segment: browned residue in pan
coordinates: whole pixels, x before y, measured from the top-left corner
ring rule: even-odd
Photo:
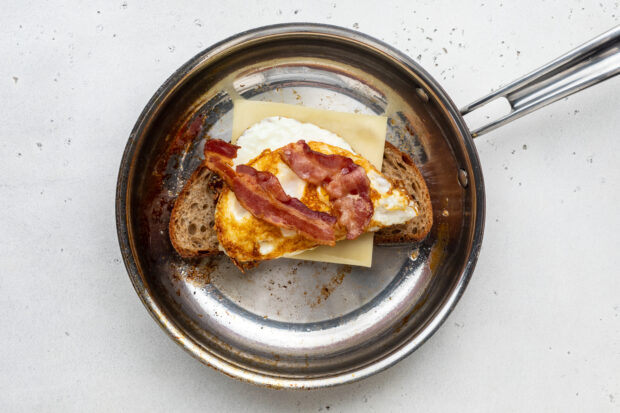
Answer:
[[[166,186],[164,181],[169,177],[166,173],[170,160],[188,150],[195,138],[199,136],[204,122],[204,115],[200,114],[192,117],[179,127],[175,134],[171,134],[171,141],[163,153],[159,155],[152,172],[152,177],[143,189],[144,194],[140,203],[141,208],[139,233],[143,241],[150,245],[148,249],[151,261],[156,262],[166,255],[171,248],[168,233],[169,218],[176,198],[176,194],[172,194]]]
[[[444,257],[446,251],[447,241],[449,237],[449,230],[447,222],[442,222],[437,224],[436,236],[436,240],[434,244],[431,249],[429,260],[429,267],[432,274],[435,274],[437,268],[440,263]]]
[[[205,257],[187,266],[186,271],[182,275],[183,279],[196,287],[203,287],[211,282],[211,274],[217,269],[219,257]]]
[[[332,292],[340,285],[341,285],[346,275],[352,271],[352,266],[348,265],[343,265],[336,274],[331,278],[329,282],[320,286],[319,291],[319,295],[311,306],[314,307],[320,304],[324,301],[328,299]]]

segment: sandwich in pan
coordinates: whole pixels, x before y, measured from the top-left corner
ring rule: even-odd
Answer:
[[[304,252],[322,245],[332,249],[340,240],[356,240],[366,233],[374,233],[374,243],[395,243],[421,241],[428,233],[432,225],[432,209],[427,186],[411,158],[388,142],[384,142],[382,167],[378,168],[356,152],[347,141],[334,133],[312,124],[281,116],[272,116],[259,121],[244,131],[234,144],[215,139],[207,139],[204,149],[205,159],[191,177],[176,200],[171,216],[169,229],[172,245],[181,256],[188,257],[226,253],[240,269],[249,268],[261,261],[284,257],[303,257]]]

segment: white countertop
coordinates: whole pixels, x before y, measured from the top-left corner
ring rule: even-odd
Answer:
[[[238,382],[199,364],[170,340],[151,318],[134,291],[122,263],[116,235],[114,205],[117,171],[126,140],[138,115],[158,86],[180,65],[207,46],[239,31],[272,23],[301,21],[329,23],[357,29],[387,42],[415,57],[443,86],[458,105],[464,105],[620,23],[618,1],[529,1],[497,3],[485,0],[454,2],[314,2],[295,6],[290,2],[188,2],[118,0],[113,2],[17,2],[4,6],[0,21],[0,178],[0,272],[0,404],[4,411],[288,411],[583,411],[620,411],[620,213],[620,76],[574,95],[476,140],[486,182],[487,210],[485,237],[478,265],[466,293],[443,327],[418,352],[384,372],[355,384],[319,391],[273,391]]]

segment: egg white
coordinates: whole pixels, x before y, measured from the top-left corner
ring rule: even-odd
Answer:
[[[259,155],[266,149],[274,150],[282,147],[290,143],[296,142],[301,139],[308,141],[323,142],[349,151],[355,153],[350,145],[342,138],[330,131],[321,128],[311,123],[303,123],[294,119],[278,116],[266,118],[247,129],[238,139],[236,143],[240,148],[237,153],[237,157],[233,161],[234,165],[245,164]]]

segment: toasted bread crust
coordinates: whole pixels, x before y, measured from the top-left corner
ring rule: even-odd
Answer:
[[[418,203],[419,215],[408,222],[382,229],[376,233],[374,239],[376,244],[416,242],[424,239],[430,231],[433,223],[433,215],[430,195],[424,178],[409,155],[401,151],[392,144],[386,141],[383,160],[382,173],[398,186],[402,188]]]
[[[217,237],[213,227],[216,202],[222,185],[217,175],[201,164],[192,175],[177,198],[172,211],[169,226],[169,234],[171,242],[176,251],[184,258],[190,258],[216,254],[220,252]]]

